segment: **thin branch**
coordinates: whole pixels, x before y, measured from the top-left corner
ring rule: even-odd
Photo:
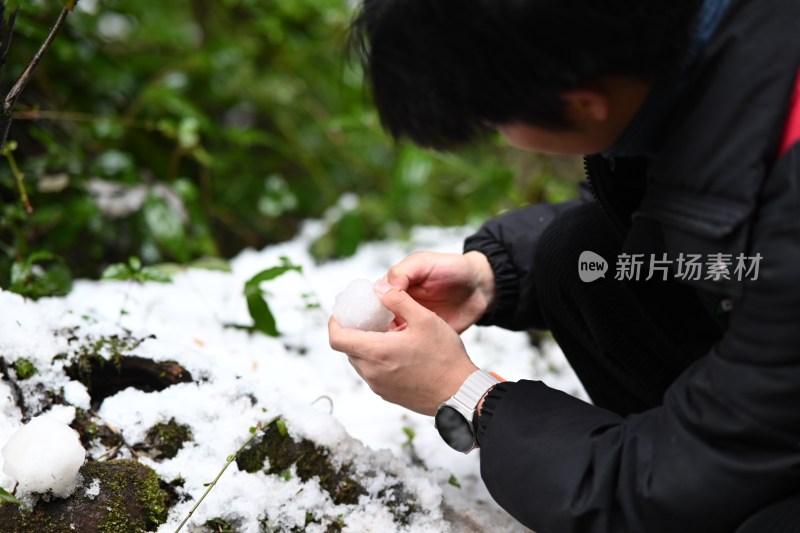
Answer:
[[[47,37],[35,55],[28,64],[23,72],[6,97],[4,104],[4,112],[10,112],[24,89],[32,77],[34,71],[54,40],[58,32],[63,25],[67,16],[77,3],[77,0],[71,0],[65,5]]]
[[[2,151],[2,155],[7,158],[19,192],[21,199],[26,211],[29,215],[33,213],[33,207],[30,201],[24,182],[25,175],[20,170],[13,155],[13,149],[8,148],[15,142],[9,143]]]
[[[261,430],[265,427],[267,427],[279,418],[281,416],[276,416],[267,423],[263,425],[259,423],[253,428],[251,428],[252,435],[244,442],[236,452],[228,457],[226,463],[213,481],[209,483],[206,490],[177,528],[174,533],[178,533],[188,521],[211,490],[215,485],[232,462],[234,462],[239,455],[258,435]]]
[[[18,109],[13,111],[12,118],[15,120],[28,120],[35,121],[40,120],[95,123],[108,120],[117,121],[121,126],[151,131],[156,131],[156,127],[154,121],[150,120],[142,120],[130,119],[109,115],[101,115],[81,112],[50,110],[45,110],[37,108],[29,108],[27,109]]]
[[[8,135],[12,120],[12,110],[22,92],[32,77],[34,70],[41,60],[49,48],[62,25],[63,25],[67,15],[73,10],[78,0],[66,0],[63,8],[49,34],[37,52],[6,96],[0,111],[0,149],[4,148]],[[11,36],[10,30],[3,35],[2,41],[10,40]],[[14,22],[16,13],[12,16]],[[11,18],[9,22],[13,22]]]
[[[139,456],[135,449],[128,443],[120,431],[97,413],[94,409],[89,409],[88,414],[92,417],[98,419],[108,430],[120,440],[120,444],[115,447],[106,453],[111,457],[116,456],[116,454],[122,446],[123,447],[127,448],[133,458],[138,460]]]
[[[0,68],[1,73],[6,63],[10,48],[10,43],[14,30],[15,23],[19,8],[16,8],[11,14],[7,22],[3,21],[2,26],[3,33],[2,36],[2,40],[0,44]],[[5,5],[4,2],[2,12],[0,12],[0,17],[4,17],[5,13]]]

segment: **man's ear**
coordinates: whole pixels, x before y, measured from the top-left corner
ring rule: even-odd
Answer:
[[[567,91],[561,95],[567,107],[567,115],[577,124],[592,122],[605,122],[609,119],[610,106],[608,97],[603,93],[599,91],[586,88]]]

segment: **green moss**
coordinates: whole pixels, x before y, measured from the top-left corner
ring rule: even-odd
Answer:
[[[145,533],[153,530],[165,520],[167,512],[166,505],[166,493],[159,487],[159,478],[151,469],[135,461],[129,460],[87,463],[81,470],[84,482],[69,499],[54,498],[49,501],[41,500],[31,509],[5,505],[0,506],[0,530],[18,533],[61,533],[71,531],[106,533]],[[95,480],[99,480],[100,492],[95,496],[88,496],[85,491]]]
[[[155,337],[136,338],[126,331],[124,335],[113,335],[96,338],[90,336],[79,338],[68,330],[71,335],[67,340],[71,347],[68,362],[64,369],[69,378],[82,382],[88,389],[93,409],[98,409],[104,399],[130,387],[147,392],[162,390],[172,385],[192,381],[191,374],[175,361],[156,361],[131,354],[143,341]]]
[[[241,529],[237,522],[221,518],[213,518],[204,524],[204,528],[210,533],[236,533]]]
[[[109,336],[105,336],[95,340],[91,340],[78,348],[75,358],[82,376],[88,378],[92,371],[92,361],[95,360],[100,363],[101,367],[108,363],[112,364],[118,371],[121,367],[121,361],[124,354],[130,353],[140,345],[144,339],[138,339],[131,336],[122,337],[118,335],[113,335]]]
[[[160,480],[156,473],[152,470],[148,468],[147,473],[135,479],[136,498],[145,511],[147,519],[151,525],[158,525],[164,522],[167,516],[166,497],[166,493],[161,489]]]
[[[162,422],[155,425],[150,428],[147,433],[144,442],[135,445],[134,449],[156,460],[170,459],[176,456],[178,452],[187,441],[191,441],[193,437],[189,426],[177,423],[176,419],[172,418],[167,422]]]
[[[302,533],[308,530],[309,524],[317,524],[325,526],[325,533],[341,533],[345,525],[341,515],[333,517],[328,515],[322,517],[318,517],[312,513],[307,512],[305,518],[305,522],[303,526],[295,526],[288,530],[288,533]],[[264,533],[282,533],[287,531],[285,527],[271,524],[268,516],[264,516],[260,521],[260,530]]]
[[[378,499],[382,501],[388,508],[397,523],[404,525],[409,525],[411,515],[419,511],[419,508],[412,494],[407,491],[402,483],[398,481],[378,493]]]
[[[332,464],[329,451],[307,439],[296,440],[289,436],[285,427],[274,422],[266,427],[262,437],[255,440],[239,454],[236,462],[240,470],[252,473],[264,469],[266,461],[269,460],[268,474],[280,475],[294,466],[297,475],[304,482],[317,475],[322,488],[329,493],[335,504],[356,504],[361,495],[368,494],[362,485],[350,476],[350,466],[346,465],[337,468]]]
[[[33,376],[37,372],[37,368],[26,358],[18,358],[13,364],[16,373],[19,380],[24,380],[28,379]]]
[[[106,502],[107,514],[99,522],[97,532],[102,533],[145,533],[166,520],[166,492],[160,488],[158,476],[153,470],[135,461],[129,460],[118,460],[102,463],[89,463],[84,474],[85,479],[100,479],[101,492],[110,491],[110,499]]]

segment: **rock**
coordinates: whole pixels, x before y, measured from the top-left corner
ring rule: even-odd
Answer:
[[[0,531],[11,533],[61,533],[75,531],[82,533],[145,533],[153,530],[167,518],[167,492],[161,488],[159,478],[153,470],[133,460],[117,460],[105,462],[91,462],[84,465],[80,472],[83,477],[82,483],[71,497],[64,499],[39,500],[32,509],[12,504],[0,504]]]

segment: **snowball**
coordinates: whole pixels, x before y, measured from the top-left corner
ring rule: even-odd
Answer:
[[[93,499],[100,494],[100,482],[99,478],[94,478],[91,483],[85,490],[85,494],[89,499]]]
[[[373,289],[373,283],[363,279],[358,279],[351,282],[344,291],[336,296],[333,311],[333,316],[342,327],[358,329],[368,331],[387,332],[395,315],[383,306]]]
[[[4,461],[3,471],[19,483],[18,490],[21,494],[51,492],[56,496],[65,498],[72,494],[78,483],[78,472],[85,459],[85,451],[81,444],[77,433],[67,425],[56,419],[46,415],[33,418],[30,422],[19,429],[8,441],[2,449]]]

